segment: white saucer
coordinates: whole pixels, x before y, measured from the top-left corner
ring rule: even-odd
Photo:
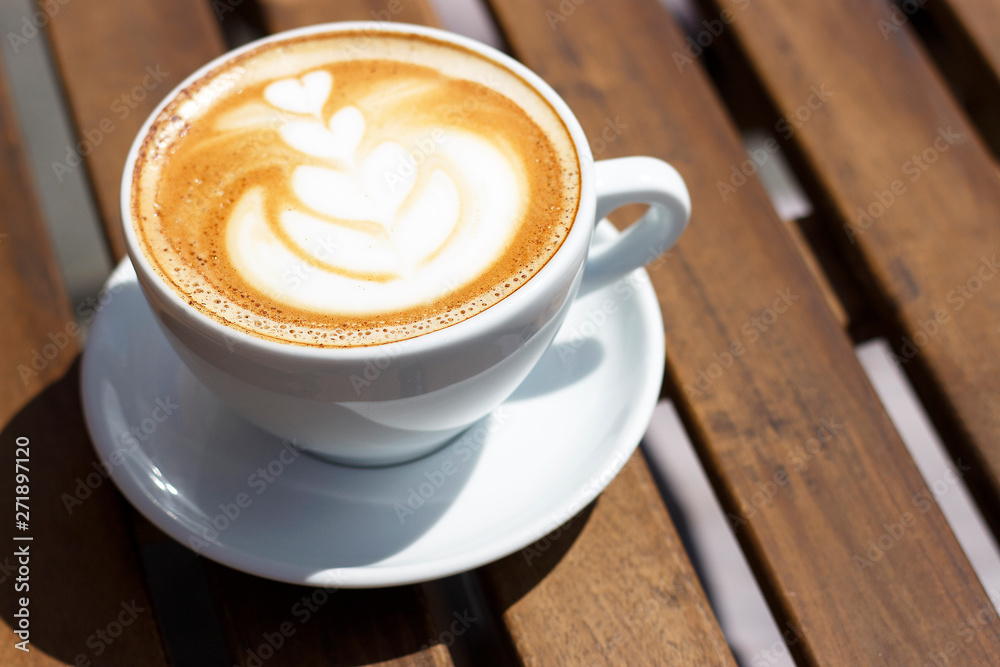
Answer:
[[[414,463],[375,469],[340,467],[300,453],[243,421],[214,398],[187,370],[162,336],[141,293],[131,264],[126,259],[115,270],[107,283],[112,299],[94,321],[84,355],[81,380],[84,412],[96,450],[123,494],[153,523],[180,542],[221,563],[252,574],[298,584],[363,588],[413,583],[455,574],[486,564],[533,543],[563,523],[592,501],[627,461],[643,435],[659,395],[664,364],[662,322],[657,300],[644,270],[578,299],[552,346],[526,381],[504,405],[449,446]],[[604,222],[598,236],[612,236]]]

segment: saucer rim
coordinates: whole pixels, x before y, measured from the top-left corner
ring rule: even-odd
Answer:
[[[643,335],[639,337],[649,348],[640,356],[645,360],[631,385],[634,389],[624,423],[614,438],[605,445],[605,456],[588,473],[588,482],[576,492],[566,494],[566,500],[552,505],[534,521],[519,530],[507,530],[474,549],[443,558],[435,558],[416,563],[383,566],[377,562],[363,565],[319,570],[272,558],[263,558],[250,551],[226,544],[208,542],[197,554],[246,573],[292,584],[339,588],[376,588],[420,583],[472,570],[512,554],[538,541],[578,514],[600,494],[628,462],[641,441],[659,398],[665,366],[665,351],[661,312],[655,292],[644,269],[638,269],[619,280],[596,289],[596,293],[612,289],[623,281],[630,281],[636,294],[625,307],[635,309],[639,316]],[[129,503],[154,525],[190,550],[186,541],[190,534],[142,485],[113,466],[109,476]],[[86,388],[95,384],[90,378],[101,371],[94,368],[98,336],[90,336],[81,361],[80,384],[84,418],[95,451],[102,461],[110,454],[115,444],[105,442],[92,420],[101,419],[100,398]],[[105,283],[105,288],[138,279],[127,256],[114,269]],[[615,233],[604,220],[595,233],[595,240],[610,238]],[[111,316],[108,311],[98,312],[94,323]],[[163,335],[153,324],[157,335]]]

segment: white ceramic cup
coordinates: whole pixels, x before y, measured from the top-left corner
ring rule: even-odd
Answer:
[[[172,91],[143,125],[126,159],[120,202],[127,249],[143,291],[167,339],[191,371],[214,394],[250,422],[302,448],[334,462],[366,466],[390,464],[415,459],[434,450],[498,407],[522,382],[550,344],[578,291],[607,284],[652,260],[673,245],[686,226],[690,211],[690,198],[681,176],[668,163],[649,157],[620,158],[595,163],[582,128],[564,101],[536,74],[490,46],[444,31],[413,25],[358,22],[312,26],[269,36],[230,52],[199,69]],[[190,306],[155,272],[139,246],[132,223],[130,199],[133,172],[141,144],[159,111],[183,89],[230,58],[261,45],[303,35],[352,31],[362,35],[395,34],[425,35],[469,49],[510,70],[534,87],[560,115],[573,139],[581,166],[581,200],[572,229],[554,256],[519,289],[495,305],[457,324],[403,341],[368,347],[322,349],[267,340],[223,325]],[[650,211],[612,242],[590,248],[595,222],[627,203],[649,203]]]

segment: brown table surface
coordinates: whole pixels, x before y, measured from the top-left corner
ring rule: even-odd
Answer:
[[[553,85],[579,116],[598,159],[634,154],[654,155],[675,164],[690,187],[695,214],[676,250],[649,269],[664,315],[667,370],[662,394],[673,401],[796,663],[839,665],[1000,664],[1000,626],[994,609],[857,360],[853,345],[875,336],[886,336],[993,531],[1000,530],[1000,281],[993,282],[1000,243],[1000,12],[990,0],[881,1],[705,0],[681,21],[655,0],[489,0],[487,9],[509,52]],[[527,559],[520,552],[473,572],[426,584],[368,591],[326,591],[270,582],[198,558],[148,524],[107,482],[71,512],[63,499],[97,462],[80,411],[77,317],[46,232],[5,74],[0,73],[0,443],[7,456],[0,492],[13,506],[17,438],[31,441],[30,653],[17,649],[17,542],[0,550],[1,665],[217,665],[736,665],[641,452],[599,498]],[[41,0],[16,33],[5,36],[4,59],[16,58],[22,40],[45,40],[78,138],[102,137],[82,161],[110,257],[123,256],[118,207],[119,180],[128,145],[160,96],[205,61],[254,36],[317,22],[355,18],[441,24],[428,0]],[[745,153],[739,130],[765,127],[786,156],[816,211],[804,220],[781,221],[756,176],[755,155]],[[14,506],[0,514],[0,541],[16,533]],[[152,68],[163,79],[149,95],[132,95]],[[304,598],[320,601],[306,623],[290,611]],[[786,312],[766,318],[777,293],[795,295]],[[275,650],[266,643],[291,622],[294,633]],[[135,108],[105,124],[123,94]],[[454,613],[477,619],[455,637]],[[831,420],[838,425],[832,437],[814,438]]]

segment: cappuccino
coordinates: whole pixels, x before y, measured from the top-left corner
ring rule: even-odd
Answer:
[[[360,32],[311,35],[269,43],[228,60],[178,93],[155,119],[143,141],[132,177],[131,218],[140,247],[156,272],[191,306],[225,325],[259,337],[292,344],[325,347],[359,347],[403,340],[448,327],[490,308],[525,284],[559,249],[576,217],[581,191],[579,162],[572,139],[558,114],[540,94],[511,71],[469,50],[428,37],[413,35],[369,35]]]

